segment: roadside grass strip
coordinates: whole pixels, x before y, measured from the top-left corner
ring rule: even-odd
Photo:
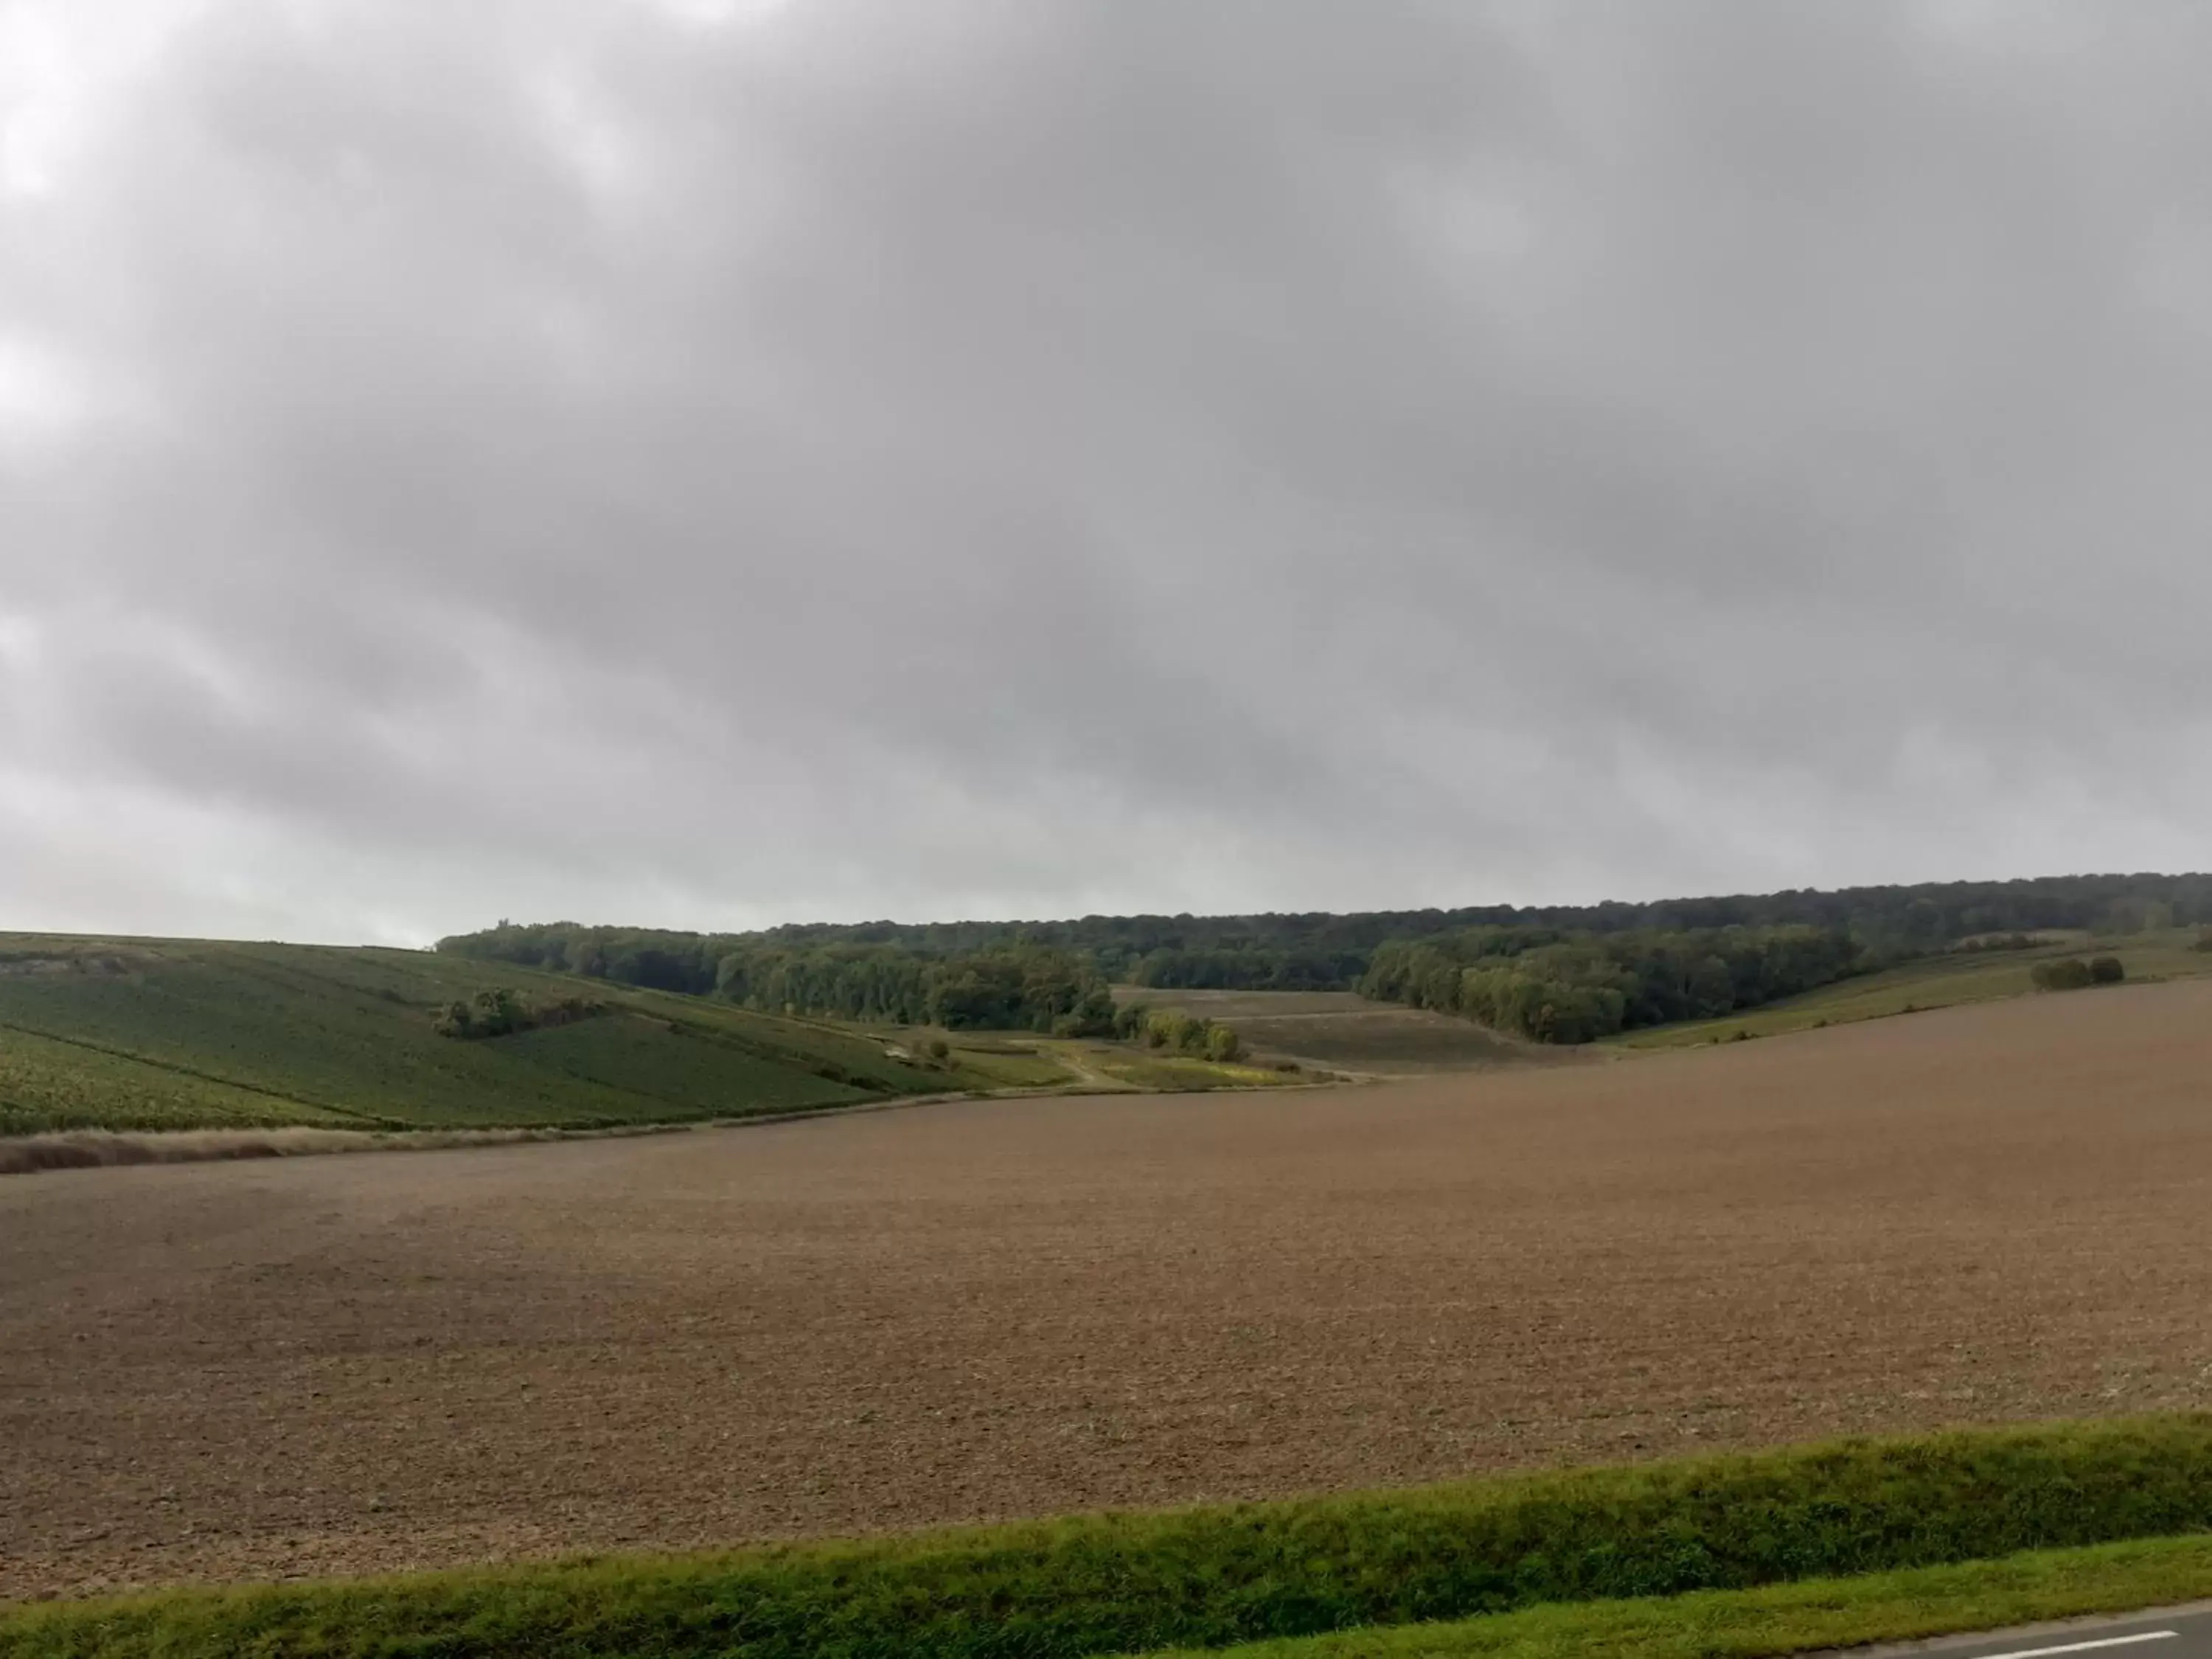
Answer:
[[[2012,1555],[1996,1560],[1671,1597],[1545,1606],[1451,1623],[1367,1630],[1208,1650],[1210,1659],[1752,1659],[1921,1639],[2164,1607],[2212,1597],[2212,1537],[2194,1536]],[[2021,1641],[2020,1656],[2155,1650],[2172,1632],[2071,1638],[2062,1631]]]
[[[1753,1455],[1492,1480],[1405,1492],[1068,1519],[866,1541],[792,1545],[693,1556],[608,1558],[374,1579],[168,1592],[0,1610],[0,1659],[264,1656],[264,1659],[1067,1659],[1177,1648],[1206,1650],[1370,1626],[1419,1626],[1553,1603],[1616,1601],[1875,1573],[2212,1529],[2212,1413],[1832,1444]],[[1711,1604],[1715,1632],[1747,1631],[1745,1648],[1650,1648],[1654,1652],[1778,1652],[1797,1615],[1869,1613],[1852,1589],[1801,1586],[1807,1600]],[[1612,1613],[1611,1640],[1659,1639],[1667,1621],[1646,1602]],[[1989,1617],[2039,1616],[2039,1603],[1990,1597]],[[1407,1642],[1490,1642],[1493,1637],[1406,1630]],[[1314,1651],[1459,1652],[1418,1646]],[[1550,1628],[1535,1615],[1527,1641]]]

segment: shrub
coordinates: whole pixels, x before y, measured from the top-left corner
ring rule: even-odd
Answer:
[[[1243,1057],[1246,1050],[1240,1038],[1228,1028],[1176,1009],[1146,1012],[1131,1028],[1131,1034],[1139,1036],[1146,1047],[1222,1061],[1231,1061]],[[1124,1018],[1133,1010],[1122,1010]]]
[[[2037,988],[2046,991],[2059,991],[2082,988],[2094,982],[2090,965],[2079,958],[2061,958],[2036,964],[2032,972],[2032,979]]]
[[[471,1000],[451,1001],[433,1018],[434,1029],[441,1035],[465,1040],[502,1036],[527,1027],[531,1022],[528,1002],[519,991],[506,988],[480,992]]]
[[[517,990],[504,988],[480,992],[471,1000],[449,1002],[433,1017],[433,1028],[441,1035],[463,1040],[495,1037],[543,1027],[559,1026],[605,1012],[605,1004],[579,996],[568,996],[547,1003],[536,1003]]]
[[[2089,960],[2087,967],[2092,981],[2097,984],[2113,984],[2124,981],[2125,975],[2124,966],[2117,957],[2104,955]]]

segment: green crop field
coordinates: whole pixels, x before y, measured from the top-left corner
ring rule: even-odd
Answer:
[[[2191,949],[2197,930],[2171,930],[2115,939],[2094,939],[2087,935],[2051,934],[2051,942],[2027,950],[1954,953],[1916,960],[1882,972],[1846,979],[1799,996],[1717,1018],[1650,1028],[1612,1040],[1611,1046],[1629,1048],[1674,1048],[1732,1040],[1738,1032],[1756,1038],[1834,1024],[2035,994],[2031,975],[2036,963],[2062,957],[2112,954],[2123,963],[2129,982],[2212,975],[2212,952]]]
[[[303,1125],[374,1128],[596,1127],[737,1116],[993,1085],[993,1079],[902,1064],[867,1036],[815,1023],[771,1018],[700,1000],[591,986],[521,969],[404,951],[179,941],[15,939],[0,939],[0,1133],[95,1127],[141,1130]],[[447,1003],[501,988],[551,1002],[587,992],[606,1012],[573,1024],[465,1042],[438,1034],[432,1022]]]
[[[611,1128],[831,1108],[905,1096],[1095,1086],[1107,1071],[1068,1061],[1068,1047],[1025,1034],[921,1032],[764,1014],[708,998],[646,990],[432,952],[265,944],[0,935],[0,1136],[93,1129],[137,1132],[307,1127],[382,1131]],[[474,1039],[441,1035],[435,1021],[448,1005],[503,989],[544,1007],[580,997],[599,1006],[591,1017]],[[1182,1091],[1281,1079],[1190,1058],[1167,1061],[1111,1044],[1093,1046],[1133,1070],[1111,1078],[1124,1086]],[[948,1036],[946,1055],[930,1060],[925,1040]]]
[[[349,1115],[61,1040],[0,1030],[0,1130],[92,1126],[144,1131],[214,1127],[267,1127],[297,1124],[344,1127],[358,1121]]]

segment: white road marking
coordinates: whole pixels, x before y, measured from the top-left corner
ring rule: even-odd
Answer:
[[[2000,1655],[1979,1656],[1977,1659],[2041,1659],[2042,1656],[2069,1654],[2178,1638],[2179,1632],[2170,1629],[2021,1650]]]

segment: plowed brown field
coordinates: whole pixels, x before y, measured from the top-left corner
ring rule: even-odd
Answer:
[[[187,1577],[332,1571],[1426,1480],[1474,1471],[1940,1424],[2212,1403],[2212,983],[2170,984],[1983,1006],[1682,1054],[1324,1092],[979,1102],[749,1130],[490,1150],[59,1173],[0,1181],[0,1595]]]

